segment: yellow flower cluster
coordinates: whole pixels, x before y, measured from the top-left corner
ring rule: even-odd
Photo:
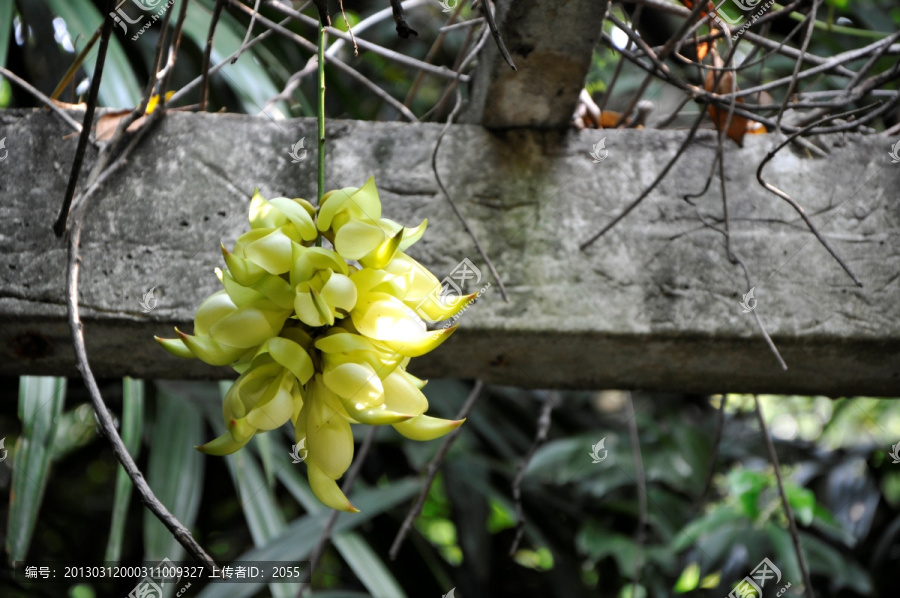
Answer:
[[[441,288],[436,276],[403,252],[424,234],[427,222],[411,229],[381,217],[381,205],[373,177],[362,187],[334,190],[324,195],[317,209],[304,199],[278,198],[266,201],[257,191],[251,200],[249,218],[251,230],[240,236],[231,252],[222,247],[227,270],[216,271],[224,288],[205,299],[196,312],[193,336],[177,330],[178,339],[157,339],[164,348],[179,357],[196,358],[213,365],[230,365],[240,374],[223,401],[227,433],[198,448],[207,454],[226,455],[241,449],[257,432],[275,429],[291,420],[298,444],[306,439],[308,476],[312,490],[323,503],[338,510],[357,511],[335,483],[351,465],[354,447],[350,424],[391,425],[404,436],[416,440],[429,440],[445,435],[463,422],[424,416],[429,403],[421,390],[425,383],[405,371],[410,358],[432,351],[455,330],[455,326],[430,333],[416,309],[431,322],[452,318],[471,297],[464,297],[449,306],[439,301],[425,301]],[[335,249],[316,246],[321,238],[327,239]]]

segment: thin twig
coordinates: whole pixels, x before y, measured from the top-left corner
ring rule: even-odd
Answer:
[[[167,91],[169,78],[176,62],[182,36],[184,22],[185,22],[188,4],[191,0],[182,0],[182,2],[176,22],[176,26],[173,32],[173,37],[171,41],[169,56],[167,62],[162,78],[159,82],[159,101],[161,110],[165,108]]]
[[[335,57],[331,57],[326,54],[326,61],[358,81],[412,122],[418,122],[417,118],[411,111],[376,84],[358,72]],[[280,25],[259,15],[257,21],[286,38],[291,40],[311,53],[317,53],[317,46],[311,42]],[[230,4],[237,9],[246,11],[251,10],[236,0],[229,0]],[[277,4],[274,4],[294,18],[307,18],[303,15],[294,15],[294,11]],[[344,33],[330,27],[325,29],[330,35],[338,33],[343,36]],[[359,44],[363,46],[363,40],[359,39]]]
[[[758,167],[756,177],[760,185],[787,202],[800,216],[804,221],[809,229],[855,283],[859,288],[863,285],[848,266],[824,238],[810,220],[801,206],[788,195],[762,178],[762,172],[766,164],[787,144],[806,131],[825,122],[867,110],[869,106],[835,115],[828,116],[806,126],[786,138],[781,144],[769,151]]]
[[[202,79],[200,94],[199,111],[206,112],[209,78],[209,68],[215,31],[224,6],[224,0],[216,0],[209,28],[201,67]]]
[[[327,27],[326,30],[329,35],[347,41],[355,41],[361,49],[367,50],[410,68],[422,70],[432,75],[448,79],[455,79],[458,75],[445,67],[439,67],[395,51],[358,37],[354,38],[349,34],[333,27]],[[312,26],[317,26],[316,20],[288,7],[271,0],[267,0],[267,6],[302,23]],[[242,4],[231,2],[235,6],[245,12],[251,10]],[[258,20],[263,23],[264,19],[260,16]],[[468,81],[468,77],[463,76],[464,80]]]
[[[716,160],[719,170],[720,192],[722,200],[724,231],[727,257],[731,263],[740,265],[744,273],[747,293],[751,292],[753,288],[748,268],[744,262],[731,248],[730,226],[729,224],[726,180],[724,168],[724,141],[730,126],[736,101],[732,96],[737,88],[736,77],[731,76],[731,90],[732,98],[725,123],[718,131]],[[775,357],[783,371],[788,369],[786,363],[768,333],[757,310],[752,310],[756,324],[769,348]],[[727,72],[723,70],[715,75],[712,86],[713,90],[718,87],[720,78]],[[735,46],[732,46],[724,64],[728,65],[732,64]],[[726,37],[726,41],[730,42],[730,38]]]
[[[485,21],[484,17],[477,17],[472,19],[466,20],[458,23],[442,26],[439,30],[440,33],[444,33],[472,26],[481,24]]]
[[[399,36],[404,39],[408,39],[410,35],[418,36],[418,32],[410,27],[406,20],[404,10],[400,0],[390,0],[390,3],[394,20],[396,24],[396,30]]]
[[[727,197],[725,186],[724,165],[723,167],[724,156],[719,161],[721,188],[721,192],[723,203],[723,211],[724,231],[726,242],[726,254],[730,262],[736,264],[740,265],[744,273],[747,294],[755,287],[752,284],[748,268],[743,260],[732,249],[730,243],[730,234],[727,201]],[[783,371],[787,371],[788,367],[766,329],[757,309],[752,310],[756,324],[768,347],[775,357]]]
[[[351,37],[351,41],[353,45],[354,52],[354,56],[358,56],[359,53],[358,46],[355,39],[353,29],[347,18],[346,14],[344,9],[343,0],[339,0],[339,4],[342,16],[348,31]]]
[[[109,441],[115,455],[137,490],[143,503],[157,517],[189,554],[199,561],[212,573],[216,565],[213,560],[194,539],[189,530],[178,521],[156,497],[133,460],[119,435],[101,394],[95,378],[90,368],[86,350],[82,324],[79,313],[78,292],[78,282],[81,260],[79,253],[83,219],[90,197],[86,197],[73,211],[68,250],[67,287],[67,301],[68,321],[75,351],[77,368],[82,376],[90,395],[92,404],[103,432]],[[150,125],[161,117],[164,112],[154,113],[118,159],[106,172],[114,172],[125,160],[127,156],[142,138],[141,132],[148,130]]]
[[[50,96],[53,99],[58,99],[81,67],[85,59],[89,54],[96,43],[99,39],[103,28],[102,22],[97,28],[89,39],[85,46],[76,57],[63,76]]]
[[[71,168],[63,203],[53,228],[55,235],[60,238],[65,231],[71,204],[74,197],[92,126],[94,114],[98,100],[99,89],[113,25],[112,19],[108,17],[104,19],[99,48],[90,89],[89,96],[76,151]],[[114,0],[106,0],[106,14],[111,13],[115,5]]]
[[[551,416],[553,408],[561,404],[561,394],[556,391],[547,391],[543,403],[537,422],[537,427],[534,439],[528,451],[519,464],[512,485],[512,495],[515,506],[517,520],[516,527],[516,532],[508,554],[512,557],[517,550],[525,529],[525,523],[521,497],[521,485],[527,468],[538,448],[546,441],[551,423]]]
[[[423,61],[431,65],[446,36],[445,32],[442,28],[423,59]],[[416,76],[411,86],[403,103],[409,107],[416,95],[424,78],[424,71],[419,71]],[[460,2],[447,19],[447,23],[453,23],[463,8],[464,4]]]
[[[790,83],[784,95],[781,107],[776,119],[776,133],[780,132],[781,126],[781,121],[797,83],[797,78],[803,64],[802,60],[799,56],[795,62]],[[800,49],[801,56],[806,54],[810,42],[812,38],[814,27],[816,21],[815,17],[821,0],[814,0],[812,9],[805,17],[808,21],[808,27]]]
[[[580,245],[580,249],[584,251],[623,219],[647,197],[664,178],[684,152],[689,144],[692,140],[704,117],[705,113],[701,111],[695,121],[687,136],[676,153],[652,183],[633,201],[609,223],[593,236],[589,239]]]
[[[442,462],[456,438],[461,434],[462,428],[458,427],[445,437],[435,456],[428,465],[426,479],[417,499],[404,520],[390,549],[389,554],[391,560],[395,560],[401,546],[412,526],[414,520],[420,514],[428,494]],[[464,419],[474,406],[481,394],[484,386],[483,380],[478,379],[476,383],[456,417],[457,420]]]
[[[482,0],[481,5],[481,9],[487,21],[490,30],[495,40],[497,46],[503,58],[513,71],[516,71],[517,69],[504,43],[498,28],[495,22],[493,12],[490,6],[490,0]]]
[[[199,75],[191,81],[177,90],[168,101],[173,104],[179,101],[203,81],[203,75]],[[273,35],[275,32],[271,28],[250,41],[245,50],[249,49]],[[214,66],[209,70],[209,74],[213,75],[226,66],[231,58],[238,54],[236,51]],[[283,26],[288,23],[291,19],[284,19],[277,24]]]
[[[310,568],[310,578],[308,582],[301,585],[296,598],[302,598],[305,590],[311,587],[313,573],[317,567],[323,555],[325,548],[331,537],[335,525],[340,512],[333,509],[331,514],[322,531],[315,547],[309,556]],[[377,426],[371,426],[342,484],[341,490],[345,495],[349,493],[361,469],[363,463],[374,442],[375,437],[378,430]]]
[[[632,590],[640,586],[642,554],[646,536],[645,532],[648,516],[646,480],[641,451],[639,435],[636,420],[636,414],[630,392],[625,391],[632,414],[628,420],[629,432],[634,461],[638,498],[638,525],[635,543],[637,550],[632,578]]]
[[[235,64],[243,52],[247,47],[248,42],[251,36],[253,27],[259,10],[260,0],[255,0],[253,11],[249,24],[241,45],[235,55],[231,60],[231,64]],[[341,4],[342,12],[343,10],[343,5]]]
[[[441,179],[437,166],[437,154],[443,138],[451,126],[462,105],[461,94],[457,86],[456,91],[456,104],[450,114],[435,143],[431,158],[431,163],[434,174],[439,187],[444,194],[455,214],[475,244],[476,248],[497,282],[502,296],[505,302],[509,303],[509,298],[502,280],[493,263],[481,245],[475,233],[462,213]],[[478,50],[478,45],[469,56],[474,57]],[[480,44],[484,42],[487,35],[483,35]],[[461,64],[460,71],[466,66]]]
[[[804,580],[805,589],[809,598],[816,598],[807,565],[801,547],[799,534],[793,512],[785,492],[776,450],[764,418],[758,396],[754,393],[755,410],[761,429],[770,461],[773,465],[782,506],[788,519],[790,535]]]
[[[19,86],[39,100],[52,111],[77,132],[79,133],[83,130],[82,125],[78,123],[73,119],[50,98],[12,72],[0,65],[0,74]]]

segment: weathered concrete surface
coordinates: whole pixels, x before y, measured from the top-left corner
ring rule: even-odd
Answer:
[[[680,195],[700,190],[714,153],[714,135],[704,131],[665,181],[635,212],[585,253],[577,247],[649,184],[684,138],[684,131],[488,132],[478,126],[453,126],[442,146],[438,161],[442,175],[503,275],[513,301],[504,304],[495,282],[463,317],[460,331],[436,352],[413,361],[413,370],[426,377],[457,376],[525,386],[882,395],[900,395],[900,209],[900,164],[890,163],[888,139],[849,137],[825,159],[813,159],[785,150],[769,164],[764,175],[799,201],[867,286],[857,289],[786,205],[755,183],[754,170],[773,140],[767,136],[748,136],[744,150],[729,143],[725,160],[733,247],[751,268],[760,313],[790,368],[782,373],[740,302],[745,288],[740,268],[727,263],[721,236],[700,224],[695,211]],[[286,151],[300,137],[314,138],[313,120],[273,122],[247,116],[170,114],[92,204],[83,238],[83,268],[80,288],[87,343],[94,370],[99,376],[226,377],[230,371],[172,357],[154,343],[152,334],[171,335],[173,324],[190,331],[194,307],[219,285],[212,270],[221,264],[219,241],[230,245],[246,227],[246,207],[255,185],[268,197],[314,195],[315,158],[293,165]],[[0,374],[75,373],[64,309],[65,242],[52,236],[51,226],[62,198],[76,142],[51,114],[0,112],[0,137],[7,137],[8,157],[0,165]],[[487,270],[435,184],[429,157],[440,126],[337,121],[329,123],[328,186],[358,185],[374,173],[388,217],[410,225],[429,218],[429,232],[410,252],[442,278],[464,257],[472,260],[490,281]],[[721,201],[716,180],[709,194],[696,201],[706,219],[720,217]],[[158,308],[144,315],[138,302],[150,287],[157,287]],[[609,156],[594,164],[587,151],[604,135]]]
[[[604,16],[609,4],[608,0],[560,0],[552,2],[525,2],[518,0],[497,0],[496,23],[517,70],[513,71],[502,57],[493,38],[487,41],[479,56],[479,68],[475,71],[471,100],[462,121],[492,128],[506,128],[519,127],[564,129],[568,127],[591,64],[592,53],[600,36]]]

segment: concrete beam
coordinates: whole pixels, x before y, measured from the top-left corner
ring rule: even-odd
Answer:
[[[465,124],[452,127],[437,159],[442,176],[496,264],[512,297],[508,305],[436,185],[429,158],[441,125],[331,121],[328,126],[328,187],[357,186],[374,173],[387,216],[408,225],[429,218],[429,232],[409,252],[442,278],[466,257],[482,271],[478,288],[492,281],[481,300],[464,313],[459,332],[433,354],[414,360],[411,370],[426,377],[481,377],[490,382],[534,387],[635,388],[698,392],[756,392],[897,396],[900,392],[900,212],[900,164],[891,164],[886,138],[849,135],[822,160],[784,149],[765,169],[766,178],[798,200],[866,286],[857,289],[786,204],[757,185],[754,171],[773,141],[769,136],[747,136],[743,150],[728,142],[725,160],[733,248],[751,268],[758,312],[790,368],[782,372],[764,344],[751,314],[742,313],[743,273],[726,259],[722,236],[701,224],[695,209],[680,196],[700,190],[714,154],[715,134],[703,130],[661,186],[633,213],[585,253],[577,248],[647,186],[677,149],[686,132],[644,130],[547,132],[519,130],[498,133]],[[174,324],[189,331],[195,306],[219,286],[212,269],[222,264],[218,243],[229,245],[247,228],[246,209],[254,186],[266,196],[314,196],[315,158],[293,164],[287,151],[300,137],[314,138],[315,122],[307,119],[276,122],[247,116],[174,113],[166,118],[92,202],[83,236],[80,292],[87,344],[95,374],[111,377],[229,377],[232,371],[172,357],[154,343],[153,334],[170,335]],[[66,245],[50,229],[62,198],[76,141],[52,114],[0,111],[0,131],[9,152],[0,169],[0,374],[75,374],[64,307]],[[708,222],[722,215],[718,180],[696,204]],[[157,287],[158,308],[145,315],[138,304],[149,288]],[[609,155],[595,164],[588,151],[604,135]]]

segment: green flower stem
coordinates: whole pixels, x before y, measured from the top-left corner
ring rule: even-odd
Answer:
[[[318,105],[317,110],[318,132],[318,164],[317,197],[316,205],[320,205],[322,197],[325,191],[325,48],[327,35],[323,24],[320,21],[318,29],[318,52],[317,63],[318,85]],[[321,246],[322,238],[320,233],[316,240],[316,246]]]
[[[318,108],[317,112],[318,120],[318,187],[317,202],[320,201],[324,193],[325,181],[325,63],[325,47],[327,35],[324,28],[320,23],[318,34],[318,63],[317,67],[318,75]]]

